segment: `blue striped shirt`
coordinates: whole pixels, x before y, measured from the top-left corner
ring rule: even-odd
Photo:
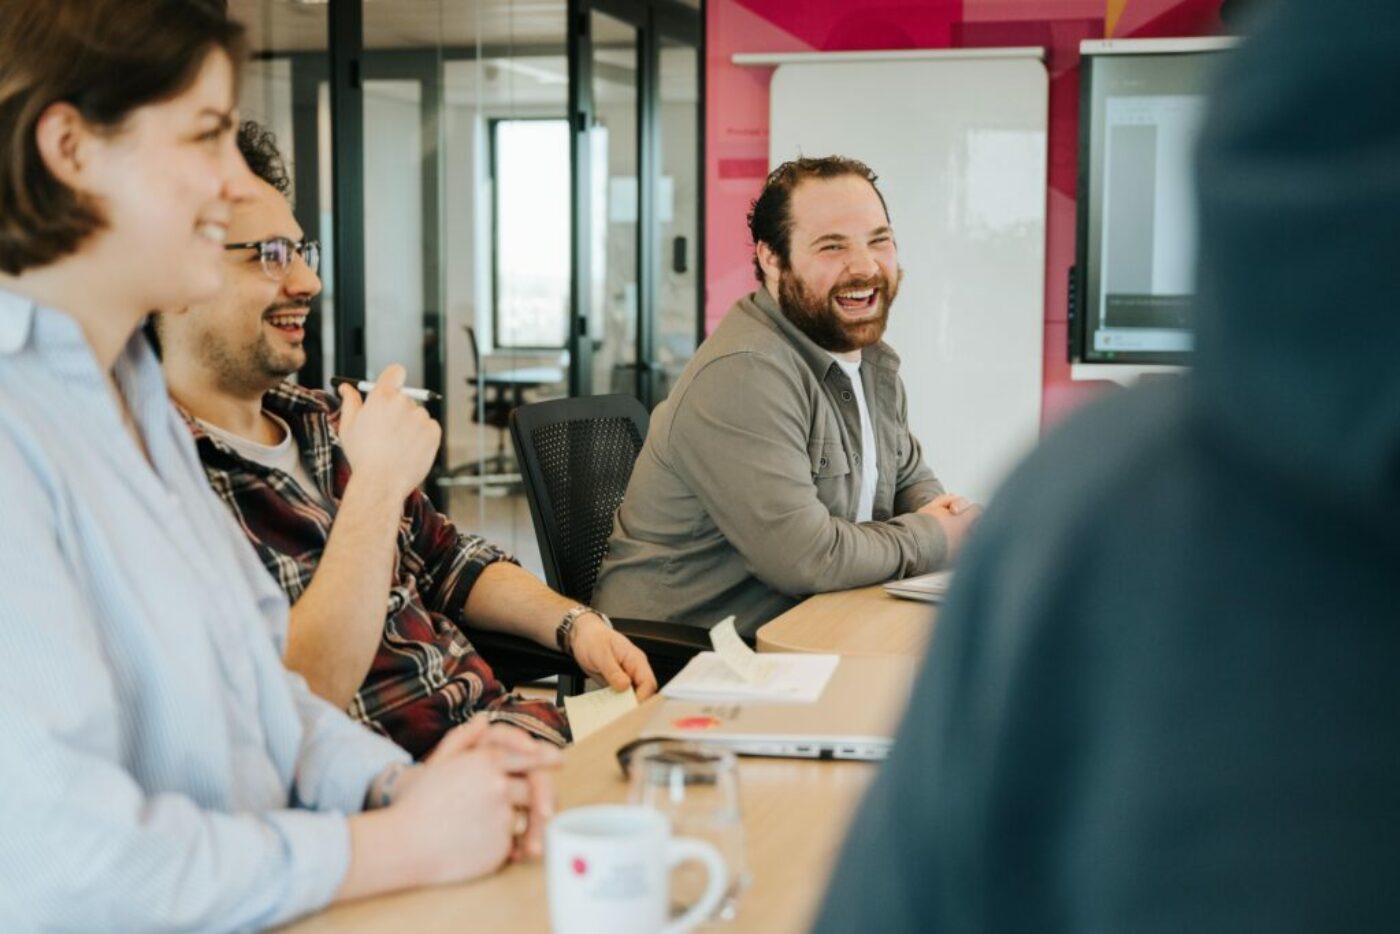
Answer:
[[[409,757],[312,694],[279,660],[287,620],[287,602],[207,484],[191,438],[169,401],[157,361],[138,333],[125,348],[112,371],[149,450],[148,462],[128,432],[90,348],[72,318],[0,290],[0,695],[0,930],[233,930],[266,927],[321,907],[333,897],[349,866],[348,812],[360,811],[369,782],[384,766]]]

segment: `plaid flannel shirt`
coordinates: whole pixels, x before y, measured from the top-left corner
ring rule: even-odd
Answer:
[[[398,533],[398,558],[388,598],[382,641],[365,680],[346,712],[418,757],[426,755],[449,728],[484,710],[492,720],[509,722],[558,745],[568,741],[567,723],[555,705],[508,694],[460,629],[467,595],[486,566],[513,557],[480,537],[461,532],[417,490],[406,501]],[[285,473],[246,460],[186,415],[210,484],[232,513],[270,573],[294,603],[308,587],[329,538],[336,511],[350,477],[350,466],[334,431],[338,415],[325,394],[283,383],[265,395],[263,408],[288,423],[308,471],[333,506],[329,511]]]

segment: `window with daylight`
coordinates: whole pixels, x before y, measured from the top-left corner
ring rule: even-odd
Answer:
[[[568,123],[565,119],[501,119],[493,122],[491,138],[494,185],[494,346],[498,348],[563,348],[567,338],[571,260],[570,229],[571,183]]]

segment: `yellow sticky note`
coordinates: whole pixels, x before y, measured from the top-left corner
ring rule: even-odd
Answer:
[[[566,696],[564,702],[574,741],[580,741],[636,707],[638,703],[633,688],[618,692],[607,687],[577,696]]]
[[[723,661],[737,674],[747,682],[754,684],[762,683],[771,675],[772,665],[758,656],[742,639],[737,633],[734,623],[735,616],[729,616],[710,630],[710,638],[716,652]]]

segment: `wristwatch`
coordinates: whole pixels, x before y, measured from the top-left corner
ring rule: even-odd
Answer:
[[[576,605],[566,612],[556,629],[556,642],[560,651],[566,655],[572,657],[572,644],[573,630],[578,618],[587,614],[593,614],[599,617],[608,627],[612,629],[612,623],[609,617],[600,611],[585,605]]]

